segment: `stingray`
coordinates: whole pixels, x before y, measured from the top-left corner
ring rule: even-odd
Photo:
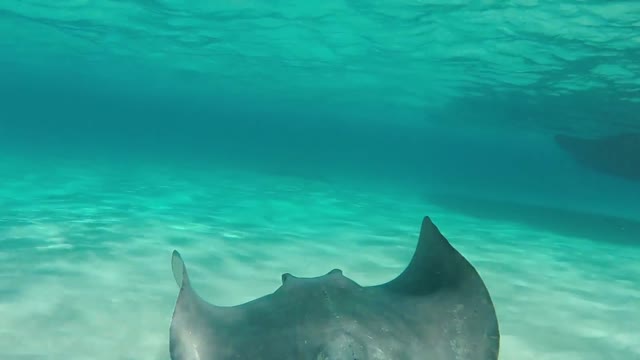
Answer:
[[[192,288],[183,260],[177,251],[173,251],[172,266],[174,277],[180,289],[170,328],[170,354],[172,360],[436,360],[497,360],[499,350],[499,328],[494,306],[485,284],[475,269],[447,240],[429,218],[424,217],[417,247],[409,264],[404,271],[392,280],[375,286],[362,286],[344,275],[340,269],[334,269],[319,277],[303,278],[286,273],[282,275],[282,284],[272,293],[237,306],[216,306],[205,301]]]
[[[640,133],[623,133],[615,135],[605,136],[597,138],[581,138],[568,135],[559,134],[554,137],[555,142],[564,150],[568,152],[576,161],[586,167],[599,172],[633,181],[640,181]]]

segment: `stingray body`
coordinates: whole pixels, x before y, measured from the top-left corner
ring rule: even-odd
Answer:
[[[554,138],[555,142],[564,150],[568,152],[574,159],[584,166],[600,172],[634,181],[640,181],[640,133],[625,133],[621,134],[588,139],[565,135],[556,135]]]
[[[394,279],[386,283],[367,287],[361,286],[335,269],[322,276],[311,278],[299,278],[289,274],[282,274],[282,285],[273,293],[240,305],[228,307],[215,306],[200,298],[191,286],[185,266],[179,254],[174,250],[172,262],[174,276],[180,289],[170,329],[170,354],[172,360],[436,360],[497,360],[499,347],[499,331],[495,310],[486,287],[474,268],[441,234],[429,218],[425,216],[416,250],[408,267]]]

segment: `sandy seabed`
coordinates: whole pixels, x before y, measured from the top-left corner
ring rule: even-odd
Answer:
[[[378,191],[361,186],[228,170],[201,172],[189,169],[182,172],[156,166],[115,168],[67,164],[33,166],[21,161],[3,161],[0,170],[0,359],[97,360],[118,359],[145,360],[168,359],[168,328],[178,290],[170,270],[170,251],[178,248],[188,265],[193,284],[204,298],[219,305],[238,304],[274,291],[280,284],[280,275],[286,271],[298,276],[318,276],[336,267],[364,286],[390,280],[403,270],[413,253],[422,216],[428,215],[457,248],[476,266],[491,292],[498,313],[502,335],[501,360],[591,360],[640,358],[640,248],[563,236],[510,223],[475,219],[443,210],[405,193]]]

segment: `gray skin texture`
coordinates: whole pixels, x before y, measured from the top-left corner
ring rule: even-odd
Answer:
[[[180,289],[170,329],[170,354],[172,360],[436,360],[497,360],[499,350],[499,328],[494,306],[484,283],[474,268],[459,252],[454,249],[429,218],[424,217],[417,247],[409,266],[395,279],[377,286],[364,287],[344,276],[338,268],[316,278],[299,278],[289,274],[282,274],[282,285],[273,293],[237,306],[223,307],[212,305],[200,298],[190,285],[185,265],[177,251],[173,252],[172,264],[174,276]]]

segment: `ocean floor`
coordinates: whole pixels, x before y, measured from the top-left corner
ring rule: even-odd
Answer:
[[[493,296],[502,332],[501,360],[565,360],[640,359],[640,246],[553,234],[545,229],[528,228],[521,224],[464,215],[440,208],[409,192],[378,189],[353,182],[318,181],[224,169],[205,171],[148,164],[104,165],[69,161],[35,163],[17,158],[2,158],[0,168],[0,359],[99,360],[127,359],[143,360],[168,359],[168,328],[178,290],[170,270],[171,251],[178,248],[187,263],[194,286],[207,300],[222,305],[237,304],[274,291],[280,284],[280,275],[286,271],[298,276],[318,276],[336,267],[364,286],[390,280],[405,268],[413,252],[422,217],[429,214],[443,233],[476,266]]]

